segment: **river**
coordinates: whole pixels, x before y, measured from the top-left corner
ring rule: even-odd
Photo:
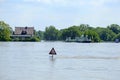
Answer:
[[[0,80],[119,80],[120,78],[120,44],[118,43],[75,43],[55,42],[47,42],[41,41],[43,42],[0,42]],[[52,47],[54,47],[57,53],[53,58],[48,54]]]

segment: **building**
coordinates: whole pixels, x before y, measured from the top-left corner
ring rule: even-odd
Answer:
[[[34,36],[35,32],[34,27],[15,27],[15,31],[14,31],[12,36],[11,34],[11,38],[14,40],[18,40],[16,39],[23,40],[29,39]]]
[[[70,38],[72,37],[67,37],[65,41],[68,42],[77,42],[88,43],[92,42],[91,38],[88,38],[87,34],[86,36],[82,35],[81,37],[76,37],[73,39]]]

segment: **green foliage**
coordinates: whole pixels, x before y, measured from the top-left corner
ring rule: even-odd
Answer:
[[[41,40],[35,36],[34,36],[30,38],[21,39],[23,38],[17,38],[13,39],[13,41],[17,41],[26,42],[36,42],[37,40],[37,42]]]
[[[80,37],[81,36],[81,32],[79,31],[78,27],[74,26],[70,27],[68,29],[64,29],[62,32],[62,35],[61,35],[64,41],[67,37],[71,37],[73,39],[76,37]]]
[[[16,38],[12,41],[40,41],[41,39],[48,40],[66,40],[66,38],[70,37],[71,39],[75,39],[77,37],[81,37],[81,35],[84,35],[86,37],[87,35],[87,38],[92,40],[92,42],[107,41],[112,41],[116,39],[119,39],[120,41],[120,26],[117,24],[112,24],[108,26],[107,27],[107,28],[98,27],[96,28],[91,27],[87,24],[82,24],[78,26],[72,26],[65,29],[59,30],[57,29],[53,26],[46,27],[45,31],[44,32],[39,30],[40,31],[35,31],[35,36],[31,38],[22,39],[20,38]],[[12,29],[9,25],[2,21],[0,21],[0,41],[7,41],[11,40],[10,37],[11,34],[13,34],[13,30]]]
[[[97,32],[96,32],[92,30],[87,30],[84,32],[84,36],[88,36],[88,39],[91,39],[93,43],[94,42],[100,42],[100,38]]]
[[[80,31],[84,32],[85,31],[89,29],[91,27],[87,24],[80,24],[82,25],[78,26]]]
[[[44,32],[39,30],[39,31],[36,32],[36,37],[38,37],[40,39],[44,39]]]
[[[44,39],[47,40],[58,40],[59,38],[59,30],[58,30],[53,26],[49,26],[51,27],[46,27],[44,34]]]
[[[80,37],[81,35],[88,36],[86,37],[91,38],[92,42],[108,41],[113,41],[115,36],[117,35],[112,31],[114,30],[111,30],[111,29],[107,27],[108,28],[103,28],[99,27],[95,28],[91,27],[87,24],[82,24],[79,26],[72,26],[68,28],[60,30],[60,31],[56,29],[55,28],[55,27],[50,26],[49,28],[47,27],[44,35],[46,39],[44,40],[54,40],[52,39],[57,40],[66,40],[66,38],[71,37],[71,39],[74,39],[76,37]],[[56,34],[57,39],[53,39],[55,38],[50,36],[53,36],[53,33],[55,35]]]
[[[104,41],[113,41],[113,39],[115,35],[115,33],[107,28],[102,28],[98,27],[97,29],[96,27],[96,31],[99,35],[101,40]]]
[[[11,29],[9,25],[2,21],[0,21],[0,41],[9,41],[10,39],[10,33],[11,35],[10,29]]]
[[[118,39],[120,40],[120,33],[116,35],[113,40]]]
[[[120,26],[116,24],[112,24],[107,27],[107,28],[111,30],[115,33],[117,34],[120,33]]]
[[[33,37],[28,41],[38,41],[36,42],[40,41],[40,39],[34,36],[35,37]]]

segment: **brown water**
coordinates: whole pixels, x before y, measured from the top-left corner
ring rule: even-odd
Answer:
[[[0,42],[0,80],[119,80],[120,78],[120,44],[118,43],[75,43],[55,42]],[[52,47],[54,47],[57,53],[57,55],[53,58],[48,55],[50,54],[48,54]]]

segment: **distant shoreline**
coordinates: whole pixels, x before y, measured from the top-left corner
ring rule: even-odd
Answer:
[[[84,42],[71,42],[61,41],[63,40],[59,41],[61,40],[57,41],[50,41],[42,40],[40,41],[0,41],[1,42],[24,42],[22,43],[29,42],[58,42],[71,43],[86,43]],[[92,43],[115,43],[117,42],[111,41],[107,41],[109,42],[102,41],[104,42],[89,42]],[[119,43],[119,42],[118,41],[118,43]],[[89,44],[89,43],[88,42],[88,44]]]

